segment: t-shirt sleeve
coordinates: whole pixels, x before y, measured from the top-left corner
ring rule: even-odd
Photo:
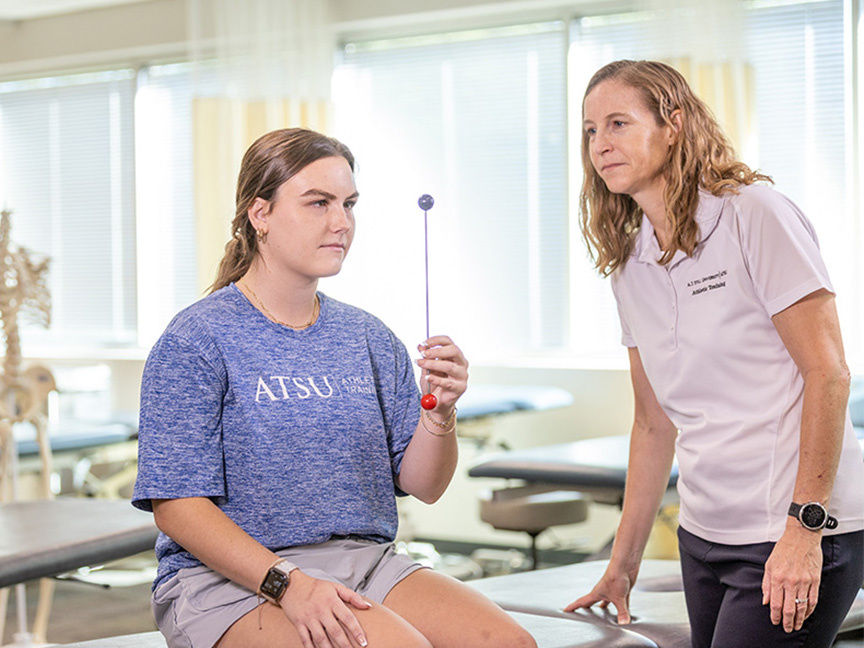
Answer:
[[[758,191],[747,193],[748,199],[738,205],[745,212],[739,215],[739,234],[745,261],[758,296],[769,316],[773,316],[815,291],[823,288],[834,293],[826,267],[820,253],[816,233],[810,222],[797,206],[782,194],[761,186]]]
[[[622,332],[621,339],[621,344],[629,348],[637,346],[636,342],[631,333],[627,319],[618,294],[618,281],[619,275],[613,274],[611,281],[612,291],[615,298],[619,320]],[[621,270],[616,271],[621,273]]]
[[[226,495],[221,427],[222,402],[226,391],[226,379],[201,349],[179,336],[164,334],[153,348],[146,362],[142,380],[139,428],[138,473],[132,496],[132,504],[142,510],[152,511],[151,499],[172,499],[188,497],[209,497],[218,500]]]

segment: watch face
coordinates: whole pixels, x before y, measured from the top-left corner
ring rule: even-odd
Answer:
[[[268,573],[264,581],[261,585],[261,593],[266,596],[278,600],[285,589],[288,581],[288,576],[281,572],[275,569],[271,569]]]
[[[813,504],[806,504],[801,507],[800,520],[807,528],[817,529],[821,528],[824,524],[826,516],[825,510],[820,506]]]

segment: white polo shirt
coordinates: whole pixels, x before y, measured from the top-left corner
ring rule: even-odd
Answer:
[[[778,540],[784,530],[795,481],[798,460],[803,381],[770,318],[821,287],[833,292],[812,225],[793,203],[770,187],[751,185],[740,188],[740,193],[717,197],[702,191],[697,216],[701,240],[692,259],[679,250],[667,266],[657,264],[662,254],[650,223],[644,216],[631,258],[611,276],[626,346],[638,348],[647,376],[662,407],[680,432],[675,448],[679,465],[680,523],[685,529],[711,542],[745,544]],[[825,533],[843,533],[864,529],[864,461],[847,412],[842,454],[829,510],[840,521],[836,530]]]

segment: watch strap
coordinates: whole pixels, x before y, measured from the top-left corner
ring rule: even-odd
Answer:
[[[280,571],[286,575],[290,575],[293,570],[298,569],[297,565],[283,558],[275,563],[272,567],[272,569],[276,569]]]

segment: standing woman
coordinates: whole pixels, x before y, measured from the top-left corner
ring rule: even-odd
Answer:
[[[589,82],[583,101],[582,153],[585,178],[581,195],[583,234],[601,275],[610,275],[629,355],[635,407],[624,508],[608,568],[592,591],[569,605],[567,611],[613,603],[620,623],[630,623],[628,600],[676,452],[679,464],[680,523],[679,543],[693,647],[829,646],[864,579],[864,465],[848,414],[849,374],[845,361],[833,293],[812,226],[796,206],[778,192],[754,182],[770,179],[739,162],[709,110],[675,69],[657,62],[618,61],[601,68]]]
[[[395,495],[411,495],[431,504],[443,494],[456,467],[455,405],[467,384],[467,361],[447,336],[431,337],[419,346],[423,379],[437,397],[437,408],[421,413],[411,360],[403,344],[375,317],[317,292],[318,279],[339,273],[354,236],[356,199],[353,154],[340,142],[306,129],[287,129],[265,134],[250,147],[241,163],[232,233],[212,293],[176,316],[148,356],[142,383],[138,475],[132,504],[153,513],[161,533],[156,546],[159,563],[152,601],[157,624],[172,648],[358,648],[437,648],[480,647],[537,648],[532,638],[495,605],[457,581],[422,567],[393,549],[397,523]]]

